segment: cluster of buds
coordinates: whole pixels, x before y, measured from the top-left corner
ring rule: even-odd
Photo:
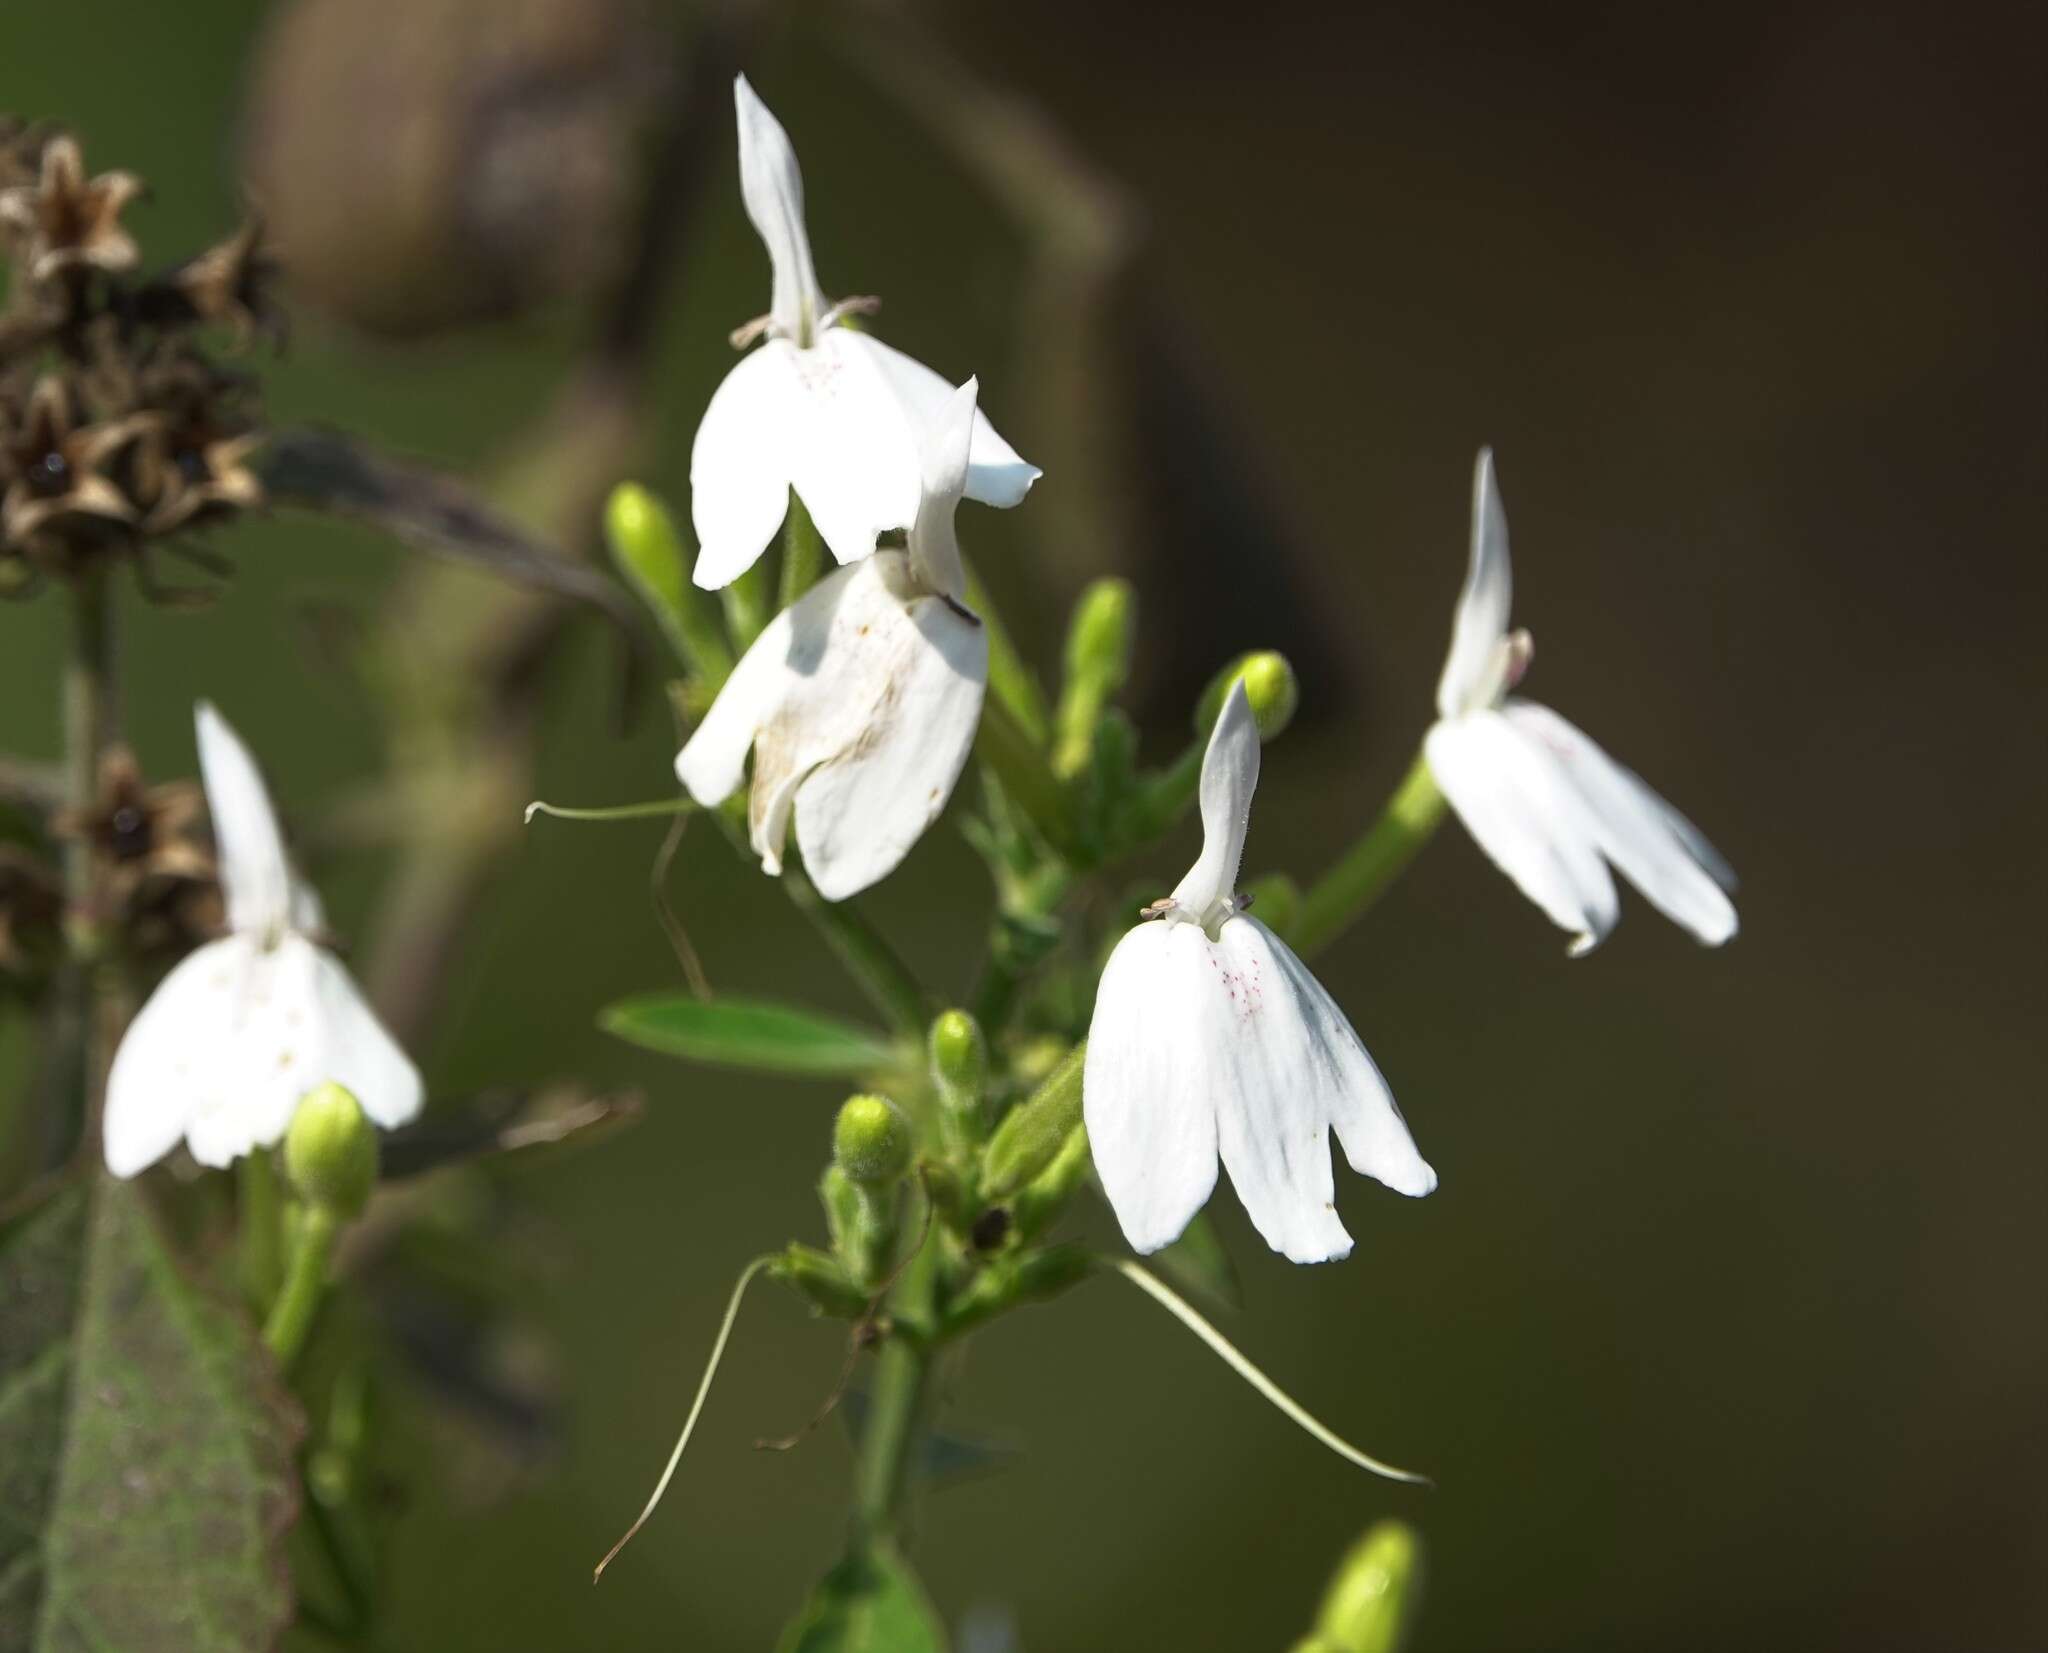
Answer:
[[[122,222],[124,211],[145,191],[142,179],[126,171],[89,174],[77,139],[60,130],[0,118],[0,234],[12,270],[7,301],[0,313],[0,594],[24,595],[51,574],[66,577],[124,555],[150,597],[172,595],[156,580],[148,553],[159,543],[217,574],[222,565],[178,536],[260,505],[263,488],[248,463],[261,439],[255,380],[216,362],[199,341],[211,329],[237,348],[280,337],[279,314],[269,298],[274,268],[262,251],[260,227],[252,220],[225,242],[156,275],[137,275],[141,250]]]

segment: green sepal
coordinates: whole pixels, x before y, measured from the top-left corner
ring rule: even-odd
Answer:
[[[871,1298],[857,1287],[837,1260],[818,1249],[793,1242],[769,1265],[768,1274],[807,1300],[820,1314],[855,1321],[867,1312]]]

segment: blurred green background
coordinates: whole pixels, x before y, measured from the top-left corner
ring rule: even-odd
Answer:
[[[1302,661],[1309,715],[1268,754],[1248,868],[1312,872],[1378,807],[1422,733],[1461,569],[1471,454],[1495,444],[1518,553],[1518,614],[1540,643],[1531,685],[1697,818],[1743,874],[1741,938],[1707,954],[1636,902],[1610,945],[1579,963],[1453,826],[1320,969],[1388,1073],[1443,1187],[1418,1204],[1339,1178],[1352,1259],[1304,1271],[1266,1254],[1227,1196],[1216,1207],[1246,1290],[1228,1329],[1315,1410],[1439,1489],[1390,1488],[1315,1450],[1137,1295],[1108,1280],[977,1339],[951,1416],[1024,1449],[1013,1466],[926,1503],[917,1558],[949,1621],[1011,1622],[1025,1650],[1280,1648],[1302,1628],[1338,1551],[1379,1515],[1415,1521],[1430,1550],[1419,1648],[2007,1648],[2048,1643],[2041,959],[2048,787],[2041,766],[2047,346],[2040,15],[1958,5],[1886,19],[1862,7],[1161,8],[1058,0],[1026,9],[957,3],[919,15],[1125,205],[1136,245],[1081,383],[1145,464],[1113,550],[1141,584],[1147,734],[1163,756],[1182,739],[1188,688],[1232,647],[1278,644]],[[659,827],[535,825],[488,893],[423,1056],[438,1092],[558,1074],[646,1089],[639,1128],[519,1178],[521,1265],[560,1360],[561,1438],[488,1490],[436,1448],[400,1462],[392,1650],[761,1647],[836,1551],[849,1457],[831,1429],[784,1456],[751,1449],[810,1415],[838,1369],[838,1335],[767,1292],[749,1307],[699,1439],[661,1516],[595,1592],[587,1569],[645,1497],[740,1262],[793,1235],[811,1236],[834,1091],[688,1071],[602,1039],[595,1008],[676,974],[645,894]],[[1031,301],[1043,246],[985,197],[875,69],[880,13],[818,7],[754,24],[743,60],[803,155],[825,286],[887,299],[878,330],[954,377],[980,372],[986,408],[1049,475],[1021,511],[966,515],[963,533],[1039,661],[1054,662],[1060,602],[1087,572],[1056,525],[1072,436],[1022,391],[1063,312]],[[252,740],[303,827],[381,762],[369,700],[310,643],[314,606],[372,614],[406,555],[363,532],[282,519],[224,538],[241,576],[204,614],[130,613],[130,732],[153,771],[190,769],[189,702],[213,696]],[[143,170],[156,198],[130,218],[159,260],[208,244],[232,221],[244,114],[274,8],[256,0],[14,7],[0,39],[0,107],[72,123],[94,164]],[[582,330],[570,304],[397,344],[301,307],[269,403],[452,466],[476,467],[546,406]],[[766,266],[720,148],[662,309],[649,482],[685,503],[688,443],[737,325],[764,306]],[[676,897],[719,985],[853,1011],[857,1002],[772,888],[693,836]],[[578,802],[652,796],[667,784],[670,742],[657,704],[621,739],[608,646],[588,627],[549,666],[540,792]],[[446,44],[445,4],[357,6],[372,70],[322,103],[323,43],[277,95],[376,185],[410,150],[408,69]],[[945,825],[867,905],[939,989],[967,993],[986,893],[980,866]],[[0,609],[6,743],[54,752],[58,626],[50,603]],[[327,878],[339,922],[366,912],[380,864],[358,856]],[[459,73],[493,71],[492,7],[466,7]],[[397,1380],[413,1435],[445,1447],[428,1400]]]

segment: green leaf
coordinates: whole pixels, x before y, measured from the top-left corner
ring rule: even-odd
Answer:
[[[245,1317],[183,1276],[134,1186],[106,1179],[56,1195],[0,1235],[0,1581],[0,1651],[15,1653],[101,1648],[143,1653],[202,1647],[224,1653],[269,1648],[293,1610],[281,1540],[298,1507],[293,1457],[301,1425]]]
[[[628,1041],[655,1050],[711,1065],[821,1077],[859,1077],[889,1066],[896,1055],[885,1035],[810,1012],[765,1002],[727,999],[705,1001],[681,994],[640,995],[614,1004],[600,1014],[600,1027]]]
[[[778,1645],[778,1653],[943,1653],[946,1637],[934,1609],[908,1564],[884,1543],[876,1542],[849,1555],[825,1575]]]

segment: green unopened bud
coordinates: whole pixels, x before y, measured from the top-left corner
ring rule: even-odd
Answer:
[[[1257,916],[1272,929],[1284,936],[1290,929],[1299,910],[1301,899],[1298,886],[1285,874],[1276,873],[1262,876],[1246,886],[1239,910],[1256,909]]]
[[[1271,741],[1287,727],[1298,708],[1299,688],[1293,669],[1284,656],[1274,651],[1256,651],[1240,657],[1215,677],[1200,698],[1195,715],[1195,733],[1204,741],[1211,734],[1232,685],[1242,678],[1262,740]]]
[[[853,1286],[861,1292],[873,1292],[886,1277],[896,1238],[896,1190],[857,1183],[835,1163],[822,1174],[819,1191],[836,1257]]]
[[[1070,677],[1087,677],[1104,684],[1112,692],[1127,680],[1131,650],[1135,596],[1131,583],[1119,578],[1098,579],[1085,590],[1075,608],[1067,642],[1066,667]]]
[[[691,582],[681,541],[669,509],[650,490],[631,482],[614,487],[605,510],[605,535],[616,566],[648,608],[684,665],[715,692],[732,670],[732,654],[710,600]]]
[[[928,1046],[932,1076],[945,1108],[947,1121],[960,1141],[970,1145],[980,1142],[986,1122],[984,1095],[988,1072],[988,1053],[985,1039],[976,1018],[964,1010],[954,1009],[943,1012],[931,1025]]]
[[[1421,1580],[1420,1543],[1413,1530],[1401,1522],[1385,1521],[1369,1529],[1340,1563],[1322,1602],[1312,1635],[1303,1646],[1336,1653],[1397,1653],[1418,1600]]]
[[[1120,690],[1128,678],[1134,601],[1130,583],[1119,579],[1095,581],[1083,594],[1074,612],[1066,647],[1066,675],[1059,707],[1052,768],[1062,777],[1080,773],[1088,763],[1098,725],[1111,698]]]
[[[1016,1192],[1010,1208],[1013,1228],[1022,1239],[1031,1239],[1052,1223],[1064,1209],[1092,1163],[1085,1125],[1076,1126],[1046,1167]]]
[[[900,1180],[907,1173],[912,1159],[913,1143],[910,1124],[894,1105],[878,1095],[856,1095],[842,1105],[834,1127],[834,1164],[854,1183],[871,1188],[884,1187]]]
[[[298,1105],[284,1139],[284,1158],[288,1178],[296,1192],[308,1205],[345,1220],[361,1213],[377,1180],[379,1153],[376,1131],[353,1094],[339,1084],[326,1083],[308,1093]]]
[[[1012,1110],[995,1133],[986,1154],[982,1189],[985,1199],[1003,1199],[1045,1169],[1065,1145],[1082,1118],[1082,1083],[1086,1044],[1075,1046],[1032,1095]]]

